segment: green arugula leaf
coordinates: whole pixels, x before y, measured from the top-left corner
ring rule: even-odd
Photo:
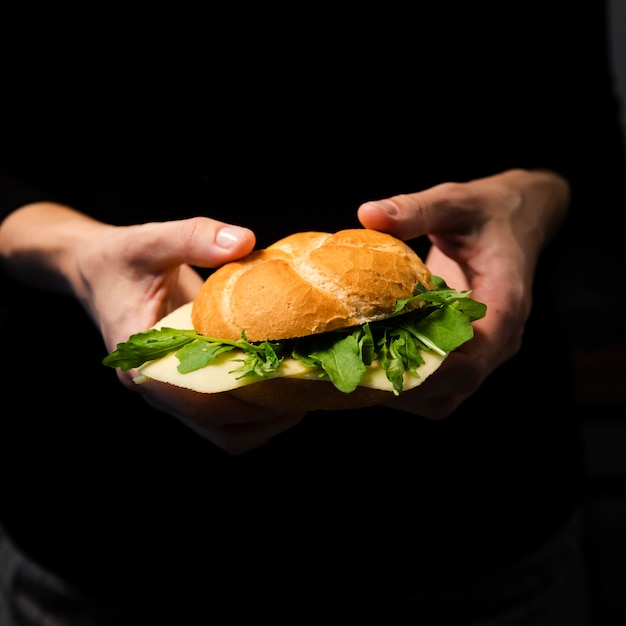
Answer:
[[[175,355],[179,359],[178,371],[182,373],[186,373],[200,369],[206,366],[213,360],[222,354],[235,350],[235,346],[222,343],[207,342],[199,339],[187,344],[177,351]]]
[[[414,287],[415,295],[397,302],[394,315],[388,319],[369,323],[362,326],[285,341],[249,343],[242,329],[241,340],[233,341],[202,336],[194,330],[180,330],[169,328],[153,329],[132,335],[126,342],[118,344],[116,349],[102,360],[104,365],[126,371],[174,352],[179,361],[178,369],[182,374],[204,368],[222,354],[238,349],[244,353],[244,358],[232,360],[242,365],[231,372],[239,378],[246,377],[267,378],[279,368],[285,354],[289,354],[311,368],[320,368],[320,377],[328,377],[337,389],[346,393],[354,391],[359,384],[368,366],[377,358],[392,385],[394,394],[399,395],[403,387],[404,371],[419,375],[419,368],[425,362],[420,351],[433,351],[444,356],[472,338],[474,333],[471,323],[485,316],[487,306],[470,298],[471,291],[457,291],[448,287],[443,278],[432,276],[434,287],[431,291],[419,283]],[[421,300],[423,306],[405,313],[406,304]]]
[[[360,343],[354,333],[335,341],[331,334],[326,333],[317,340],[313,349],[307,353],[307,357],[324,370],[336,388],[346,393],[350,393],[355,390],[366,370],[366,366],[362,359]]]
[[[425,317],[418,320],[410,327],[410,331],[422,342],[428,339],[428,344],[433,343],[439,350],[449,353],[473,337],[473,330],[468,316],[458,309],[450,306],[434,309]]]
[[[472,292],[467,290],[461,291],[457,291],[447,286],[444,280],[437,276],[432,276],[431,279],[436,289],[429,290],[418,282],[415,287],[417,295],[397,301],[396,306],[396,313],[402,311],[408,303],[415,301],[423,301],[436,305],[456,307],[470,317],[470,321],[475,321],[482,318],[486,315],[486,305],[469,298]]]
[[[102,363],[107,366],[125,371],[138,367],[147,361],[161,358],[177,350],[201,336],[194,330],[183,330],[164,327],[160,329],[152,329],[131,335],[127,341],[118,344],[116,350],[104,358]]]
[[[243,366],[237,370],[232,370],[231,373],[239,373],[238,379],[245,377],[254,377],[265,378],[278,369],[282,360],[277,354],[276,349],[279,349],[279,345],[265,341],[257,345],[248,343],[243,347],[239,346],[248,356],[244,359],[234,359],[234,361],[243,362]]]
[[[360,338],[356,337],[358,339],[362,360],[365,365],[370,365],[376,356],[376,346],[370,324],[366,322],[363,327],[355,332],[360,334]]]
[[[401,391],[403,387],[405,367],[405,363],[402,356],[405,340],[400,334],[394,332],[394,329],[386,329],[380,338],[377,343],[377,352],[379,361],[392,385],[394,394],[398,395]]]

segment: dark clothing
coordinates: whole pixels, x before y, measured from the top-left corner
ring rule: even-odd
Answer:
[[[351,412],[315,412],[262,448],[233,458],[170,417],[155,411],[119,384],[113,372],[100,364],[107,350],[78,302],[1,279],[5,373],[0,490],[0,522],[24,552],[86,592],[111,603],[138,606],[158,600],[165,606],[236,607],[253,612],[323,610],[388,600],[491,571],[531,551],[559,529],[578,505],[582,476],[577,425],[572,416],[572,378],[551,295],[551,273],[567,234],[577,227],[577,213],[602,209],[619,168],[619,128],[603,52],[603,3],[541,4],[538,16],[526,5],[487,16],[478,7],[419,10],[418,16],[366,14],[356,16],[269,14],[271,9],[240,8],[238,16],[189,12],[138,15],[126,5],[106,4],[106,15],[72,5],[23,2],[0,22],[3,57],[15,59],[4,69],[0,99],[0,213],[37,199],[57,199],[108,223],[127,224],[204,215],[253,228],[260,247],[296,230],[334,230],[357,226],[356,209],[362,201],[421,189],[440,182],[486,176],[512,167],[553,168],[570,180],[574,193],[573,218],[539,266],[534,308],[520,354],[503,366],[451,418],[435,422],[379,407]]]
[[[523,557],[491,572],[473,577],[464,583],[417,589],[404,597],[380,601],[375,600],[365,605],[302,614],[286,613],[265,618],[254,613],[244,621],[259,626],[318,626],[322,624],[351,624],[355,626],[377,626],[381,624],[414,623],[441,626],[559,626],[587,626],[589,617],[585,590],[586,582],[584,562],[580,551],[581,518],[578,512],[558,533]],[[59,626],[168,626],[175,624],[202,626],[209,623],[224,626],[238,626],[243,622],[235,608],[216,620],[207,595],[205,611],[187,611],[185,606],[163,607],[160,596],[154,595],[141,606],[113,607],[101,598],[86,596],[53,573],[47,571],[14,546],[0,528],[0,625],[5,626],[47,626],[52,623]]]

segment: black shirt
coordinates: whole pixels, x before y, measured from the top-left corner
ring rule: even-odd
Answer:
[[[2,51],[14,60],[3,73],[0,98],[0,211],[5,213],[28,201],[46,198],[64,202],[109,223],[122,224],[204,215],[254,228],[260,247],[296,230],[333,230],[358,226],[355,209],[365,200],[418,190],[440,182],[486,176],[511,167],[551,167],[568,178],[574,191],[573,216],[539,266],[534,308],[520,354],[499,369],[451,418],[436,422],[378,407],[352,412],[316,412],[260,449],[235,458],[204,441],[172,417],[153,411],[100,363],[107,350],[77,301],[19,285],[1,274],[5,363],[0,520],[24,551],[92,593],[118,603],[157,598],[165,603],[263,606],[299,609],[361,603],[475,575],[531,550],[559,527],[577,504],[581,485],[580,453],[567,351],[555,317],[551,273],[585,203],[608,197],[617,167],[616,111],[605,60],[603,4],[590,1],[585,7],[544,3],[535,14],[528,5],[487,15],[478,8],[362,12],[345,17],[313,7],[278,16],[267,9],[214,10],[207,18],[188,10],[145,13],[114,3],[88,9],[26,2],[5,14]]]

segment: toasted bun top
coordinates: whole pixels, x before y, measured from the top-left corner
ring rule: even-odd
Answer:
[[[252,342],[286,339],[321,333],[386,318],[394,312],[397,300],[412,297],[417,282],[431,288],[430,272],[416,253],[407,245],[393,236],[369,229],[347,229],[335,233],[303,232],[290,235],[262,250],[257,250],[240,260],[226,264],[209,276],[194,300],[191,319],[195,329],[205,336],[238,341],[243,329],[247,339]]]

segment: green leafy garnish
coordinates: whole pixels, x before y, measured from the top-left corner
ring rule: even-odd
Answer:
[[[421,351],[431,351],[444,356],[471,339],[474,335],[471,323],[486,316],[486,305],[472,299],[469,291],[457,291],[449,287],[441,277],[431,276],[435,288],[430,290],[418,283],[414,288],[415,296],[397,301],[395,313],[390,318],[356,327],[285,341],[251,343],[247,340],[243,329],[240,340],[234,341],[206,337],[193,330],[180,330],[169,328],[153,329],[134,334],[103,359],[103,365],[127,371],[172,353],[179,359],[178,372],[185,373],[202,369],[219,356],[234,350],[241,350],[246,358],[232,360],[242,364],[231,371],[237,378],[248,377],[267,378],[278,370],[286,354],[311,367],[320,369],[320,376],[328,378],[341,392],[350,393],[359,385],[368,365],[378,359],[397,396],[402,392],[404,372],[419,376],[419,368],[424,362]],[[420,301],[421,306],[413,311],[407,304]]]
[[[194,330],[181,330],[164,327],[158,330],[152,329],[134,334],[125,342],[118,344],[115,351],[105,357],[102,361],[104,365],[114,368],[120,368],[123,372],[138,367],[147,361],[159,359],[175,351],[199,337],[198,333]]]
[[[366,370],[366,366],[361,347],[361,330],[356,330],[352,333],[344,336],[340,333],[325,333],[315,337],[312,341],[294,340],[295,345],[292,356],[313,367],[320,367],[324,373],[339,390],[348,393],[356,388]],[[301,350],[306,347],[305,351],[301,353]]]
[[[281,347],[280,343],[263,342],[259,343],[251,343],[246,340],[244,330],[241,334],[242,340],[235,341],[206,337],[193,330],[179,330],[166,327],[152,329],[131,335],[127,341],[118,344],[115,351],[105,357],[101,363],[107,366],[125,371],[138,367],[149,361],[158,359],[174,352],[179,361],[178,372],[186,373],[203,368],[220,355],[238,349],[246,354],[246,359],[234,359],[244,364],[238,372],[240,377],[255,375],[264,377],[278,368],[282,359],[277,354]]]

